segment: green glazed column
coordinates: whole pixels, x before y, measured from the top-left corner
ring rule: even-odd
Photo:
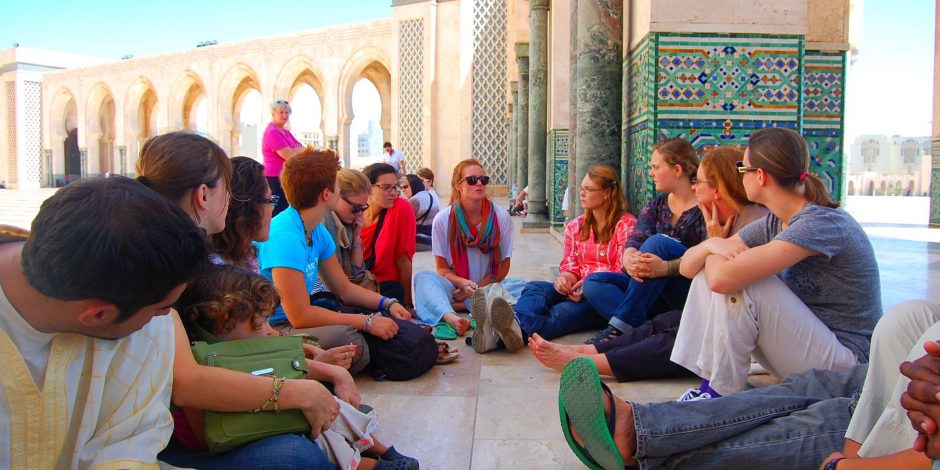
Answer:
[[[518,81],[510,82],[511,98],[512,103],[510,107],[511,116],[510,121],[509,160],[509,169],[510,177],[508,187],[510,191],[514,183],[517,183],[518,177],[517,149],[518,129],[518,116],[519,112],[518,97]]]
[[[621,155],[622,97],[622,19],[623,5],[622,0],[577,0],[577,66],[576,81],[571,84],[577,89],[576,133],[575,138],[577,151],[575,184],[579,184],[591,166],[598,164],[607,164],[619,171]]]
[[[577,189],[580,185],[580,180],[577,180],[577,170],[576,165],[577,151],[577,72],[578,8],[578,0],[571,0],[570,8],[571,12],[569,27],[570,34],[569,47],[569,59],[570,63],[569,82],[569,162],[568,166],[569,208],[568,221],[572,220],[581,213],[580,199]]]
[[[529,87],[528,145],[528,174],[527,215],[523,223],[523,228],[540,229],[549,227],[546,199],[547,187],[547,118],[548,46],[548,18],[549,0],[530,0]]]
[[[518,87],[517,122],[517,142],[516,146],[517,172],[520,190],[528,184],[528,135],[529,95],[529,58],[528,53],[529,43],[515,43],[515,49],[519,75]]]

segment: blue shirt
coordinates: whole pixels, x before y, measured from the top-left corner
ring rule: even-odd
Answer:
[[[289,207],[272,219],[268,241],[256,243],[261,274],[266,278],[273,281],[272,268],[290,268],[304,273],[307,293],[312,293],[318,280],[318,264],[334,255],[335,249],[333,238],[322,224],[317,226],[311,234],[311,243],[307,244],[303,223],[299,214],[295,208]],[[278,306],[270,320],[271,325],[288,321],[282,307]]]

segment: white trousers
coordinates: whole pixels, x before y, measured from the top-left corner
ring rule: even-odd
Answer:
[[[733,294],[716,294],[709,289],[704,273],[699,273],[693,280],[681,320],[671,360],[710,381],[709,386],[720,394],[724,395],[745,390],[752,354],[768,372],[780,377],[812,369],[835,370],[848,370],[859,362],[854,353],[839,342],[836,336],[780,279],[774,276],[758,281]]]
[[[846,432],[846,438],[862,444],[858,454],[863,457],[875,457],[896,453],[910,448],[916,435],[906,415],[906,411],[900,405],[900,396],[906,389],[910,380],[900,374],[898,367],[905,360],[911,361],[926,355],[922,345],[928,341],[940,340],[940,306],[919,300],[901,302],[886,313],[874,328],[870,357],[870,363],[860,399]]]

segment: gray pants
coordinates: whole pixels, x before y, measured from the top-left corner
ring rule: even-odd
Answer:
[[[349,369],[350,374],[361,372],[370,363],[370,354],[368,345],[360,331],[348,326],[336,325],[308,328],[294,328],[288,323],[282,322],[271,326],[285,335],[307,335],[316,338],[321,348],[326,349],[352,344],[357,345],[357,353]]]

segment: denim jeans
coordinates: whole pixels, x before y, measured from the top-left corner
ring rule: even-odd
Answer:
[[[234,468],[243,468],[271,470],[286,470],[300,468],[323,470],[331,470],[335,468],[323,450],[306,436],[295,434],[286,434],[259,440],[229,451],[214,455],[207,452],[193,452],[175,439],[171,439],[169,445],[158,456],[159,460],[174,466],[204,470],[230,470]]]
[[[681,310],[687,297],[691,280],[682,276],[650,278],[637,282],[624,273],[595,273],[586,277],[583,286],[584,297],[596,311],[608,317],[610,325],[624,331],[631,327],[638,327],[650,319],[650,309],[659,301],[665,302],[665,310]],[[655,254],[663,260],[671,260],[681,257],[688,249],[678,241],[666,235],[656,234],[647,239],[640,248],[639,252]]]
[[[632,403],[637,442],[636,457],[642,469],[689,467],[698,469],[817,469],[826,456],[842,449],[844,433],[851,417],[852,396],[863,383],[868,365],[857,365],[850,372],[840,372],[813,370],[789,376],[780,384],[748,390],[724,397],[693,402],[644,404]]]
[[[536,332],[545,339],[551,339],[574,332],[601,328],[607,323],[607,319],[597,314],[592,306],[586,301],[574,302],[556,291],[553,284],[545,281],[531,281],[526,284],[514,308],[516,318],[522,330],[524,339]]]
[[[413,296],[418,324],[436,325],[446,313],[454,312],[452,292],[456,290],[456,286],[435,272],[427,270],[419,272],[414,276],[413,287]],[[526,281],[516,278],[505,278],[500,282],[515,299],[519,299]],[[466,309],[470,311],[471,299],[467,298],[464,302]]]

